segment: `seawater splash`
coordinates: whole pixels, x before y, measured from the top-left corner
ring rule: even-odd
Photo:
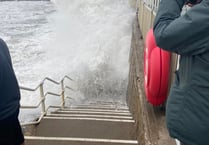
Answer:
[[[56,70],[61,75],[66,72],[70,75],[75,78],[79,92],[79,94],[74,94],[75,99],[78,95],[83,99],[87,100],[96,99],[105,100],[112,99],[116,101],[124,101],[126,91],[128,71],[129,67],[128,62],[131,38],[131,26],[134,13],[127,0],[84,0],[68,0],[56,1],[53,2],[56,4],[58,11],[55,17],[56,23],[56,33],[55,40],[50,47],[49,53],[47,56],[54,59],[52,65],[59,66]]]
[[[55,10],[53,4],[49,2],[39,1],[40,2],[32,1],[4,1],[0,3],[0,37],[6,41],[9,47],[13,62],[14,69],[16,73],[18,80],[21,85],[36,85],[42,78],[45,74],[42,75],[43,71],[40,71],[35,68],[41,64],[44,59],[46,53],[45,52],[49,50],[44,48],[44,44],[51,41],[51,37],[54,31],[51,22],[50,16]]]
[[[70,92],[68,94],[76,100],[72,103],[94,99],[105,100],[112,99],[116,101],[124,101],[127,86],[128,66],[128,61],[131,37],[131,30],[132,20],[134,16],[134,10],[129,6],[129,2],[125,0],[55,0],[54,3],[43,1],[10,1],[0,2],[0,37],[6,41],[9,47],[12,58],[15,71],[20,85],[34,88],[45,76],[50,77],[58,81],[65,75],[68,75],[75,79],[75,87],[78,91],[74,93]],[[22,92],[21,104],[26,105],[33,105],[37,104],[39,97],[38,91],[32,95]],[[32,112],[34,113],[31,117],[31,110],[21,113],[21,120],[30,120],[40,112],[40,108]],[[59,104],[58,98],[49,96],[47,99],[51,103]],[[48,89],[54,89],[52,85]]]

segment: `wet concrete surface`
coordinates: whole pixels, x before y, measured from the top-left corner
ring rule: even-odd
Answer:
[[[129,63],[130,63],[129,82],[127,96],[127,101],[131,111],[132,112],[137,123],[136,122],[138,141],[140,142],[139,145],[175,145],[175,140],[169,137],[169,135],[166,128],[165,119],[165,110],[160,107],[154,107],[150,104],[147,101],[144,90],[144,83],[143,64],[144,54],[143,56],[144,50],[144,42],[140,29],[139,23],[136,15],[136,18],[133,24],[132,42],[131,47]]]

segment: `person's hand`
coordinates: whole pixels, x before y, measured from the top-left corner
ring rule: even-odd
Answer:
[[[192,7],[197,4],[201,2],[201,0],[186,0],[185,4],[189,6],[190,7]]]
[[[23,142],[21,145],[25,145]]]

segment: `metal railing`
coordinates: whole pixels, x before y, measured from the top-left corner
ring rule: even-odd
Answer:
[[[143,0],[144,5],[151,9],[152,11],[156,13],[157,12],[160,0]]]
[[[153,28],[153,24],[155,17],[156,14],[159,6],[160,0],[137,0],[137,4],[138,12],[137,11],[138,16],[138,20],[142,34],[143,38],[145,38],[146,34],[149,30],[152,26]]]
[[[66,89],[68,89],[74,91],[74,89],[66,85],[64,81],[67,79],[71,81],[73,81],[73,79],[67,76],[65,76],[60,80],[62,81],[58,82],[52,79],[47,77],[42,80],[35,88],[30,88],[22,86],[20,86],[20,90],[25,91],[34,92],[38,90],[39,88],[40,94],[40,98],[39,102],[35,105],[29,105],[27,106],[21,105],[20,109],[35,109],[40,107],[41,105],[41,114],[37,121],[34,121],[26,123],[21,123],[21,125],[29,125],[36,124],[40,123],[41,119],[46,115],[49,108],[64,108],[65,106],[66,99],[73,99],[65,95]],[[51,105],[46,108],[45,102],[47,95],[58,96],[62,97],[61,98],[61,102],[60,106],[53,106]],[[60,85],[61,88],[61,92],[59,93],[49,92],[44,92],[44,84],[47,80],[48,81],[56,85]]]

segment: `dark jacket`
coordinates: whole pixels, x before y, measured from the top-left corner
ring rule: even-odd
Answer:
[[[8,48],[5,42],[1,39],[0,40],[0,120],[4,120],[5,118],[9,117],[19,111],[19,107],[20,95],[19,87],[17,81],[12,65],[12,63]]]
[[[165,50],[177,53],[181,56],[179,69],[176,73],[175,81],[172,87],[167,101],[166,118],[167,125],[170,135],[189,145],[209,145],[209,0],[203,0],[201,3],[194,6],[184,15],[180,16],[181,11],[184,4],[184,0],[161,0],[154,24],[154,34],[156,38],[156,42],[158,46]]]

